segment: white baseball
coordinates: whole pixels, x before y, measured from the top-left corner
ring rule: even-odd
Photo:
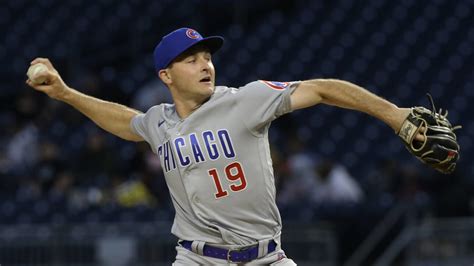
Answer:
[[[46,77],[44,76],[38,76],[41,74],[48,71],[48,69],[46,65],[42,63],[38,63],[29,67],[27,74],[28,78],[34,83],[37,84],[41,84],[46,81]]]

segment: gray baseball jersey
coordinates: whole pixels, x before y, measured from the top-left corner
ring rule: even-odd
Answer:
[[[268,139],[268,131],[271,121],[280,116],[291,111],[290,96],[298,82],[280,82],[256,81],[239,88],[217,86],[211,98],[186,118],[180,119],[173,104],[162,104],[152,107],[144,114],[137,115],[132,119],[131,126],[134,132],[145,139],[160,159],[176,213],[172,229],[172,233],[181,239],[228,245],[250,245],[259,240],[266,239],[279,235],[281,228],[281,218],[275,202],[276,193]]]

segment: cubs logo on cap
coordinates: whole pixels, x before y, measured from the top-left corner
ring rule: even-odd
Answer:
[[[171,62],[177,57],[188,49],[192,47],[197,44],[202,44],[209,48],[210,52],[213,53],[220,49],[224,42],[224,38],[220,36],[212,36],[204,38],[198,32],[193,29],[189,28],[181,28],[174,31],[163,37],[159,44],[155,47],[154,54],[154,61],[155,69],[157,72],[168,67]]]
[[[194,39],[202,38],[202,36],[196,31],[192,29],[187,29],[186,34],[189,38]]]

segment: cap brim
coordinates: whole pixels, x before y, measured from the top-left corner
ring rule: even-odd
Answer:
[[[216,52],[222,47],[224,42],[224,38],[219,36],[210,36],[205,38],[204,38],[200,41],[188,48],[188,49],[196,45],[201,44],[202,44],[209,48],[212,54]]]
[[[166,67],[167,67],[180,55],[184,53],[188,50],[197,45],[201,44],[210,49],[211,54],[213,54],[219,50],[223,45],[224,41],[224,38],[220,36],[210,36],[205,38],[204,38],[199,41],[194,43],[191,45],[187,47],[180,53],[170,60],[165,66]]]

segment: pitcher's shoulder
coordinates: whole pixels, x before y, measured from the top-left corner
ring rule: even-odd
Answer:
[[[216,93],[229,94],[235,94],[239,92],[246,91],[244,90],[255,88],[259,86],[261,86],[262,83],[259,81],[253,81],[238,87],[222,86],[220,86],[216,87]]]

